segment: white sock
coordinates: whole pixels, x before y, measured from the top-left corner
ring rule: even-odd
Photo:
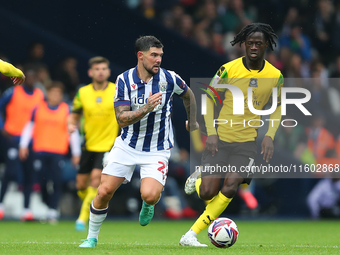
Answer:
[[[107,215],[108,207],[104,209],[96,209],[93,205],[93,203],[91,203],[90,211],[89,224],[89,229],[87,239],[92,238],[94,238],[98,240],[98,236],[99,234],[100,228]]]
[[[188,237],[191,236],[197,237],[197,235],[192,229],[188,229],[190,230],[184,235]]]
[[[49,209],[48,211],[47,218],[50,219],[58,219],[59,217],[59,212],[57,210],[53,209]]]
[[[32,211],[28,208],[24,208],[24,210],[23,214],[26,214],[31,212]]]

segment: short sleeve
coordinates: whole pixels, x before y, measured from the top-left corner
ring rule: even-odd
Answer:
[[[218,70],[214,76],[210,83],[210,86],[215,87],[216,84],[227,84],[228,82],[228,73],[225,65],[222,65]],[[217,88],[216,91],[219,92],[224,92],[228,89],[224,88]]]
[[[122,105],[126,105],[130,106],[131,104],[129,94],[129,92],[125,83],[122,76],[118,76],[116,83],[115,92],[114,103],[114,107],[117,107]]]
[[[175,80],[174,87],[174,93],[180,96],[181,96],[186,93],[186,92],[188,88],[187,84],[185,82],[178,74],[174,73]]]
[[[75,97],[74,98],[72,106],[72,113],[76,113],[80,114],[81,113],[83,108],[80,96],[80,92],[79,89]]]

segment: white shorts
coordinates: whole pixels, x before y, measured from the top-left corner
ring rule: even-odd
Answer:
[[[160,182],[163,186],[165,185],[168,171],[168,163],[170,156],[170,150],[164,150],[160,151],[150,152],[139,151],[132,148],[123,141],[121,137],[117,137],[115,141],[114,145],[110,152],[108,156],[108,162],[105,168],[103,169],[102,174],[105,174],[118,177],[124,177],[125,179],[124,183],[130,182],[132,176],[136,165],[140,165],[140,175],[141,179],[148,177],[150,177]]]

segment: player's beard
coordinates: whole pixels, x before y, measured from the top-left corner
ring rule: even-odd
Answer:
[[[150,74],[152,75],[156,75],[157,74],[159,70],[159,68],[157,72],[155,72],[151,69],[155,66],[153,66],[150,68],[148,68],[145,64],[144,62],[143,65],[143,66],[146,71]],[[158,67],[160,68],[159,65]]]

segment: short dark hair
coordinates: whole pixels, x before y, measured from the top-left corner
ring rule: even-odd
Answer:
[[[151,47],[162,48],[163,48],[163,45],[156,37],[152,36],[142,36],[138,38],[135,43],[135,51],[136,55],[139,51],[148,51]]]
[[[248,36],[256,32],[262,32],[265,38],[265,39],[268,43],[269,49],[274,50],[273,44],[274,45],[276,46],[276,43],[274,39],[275,37],[277,40],[278,36],[275,33],[270,25],[262,23],[253,23],[244,27],[235,37],[233,41],[231,41],[231,45],[233,46],[238,43],[241,45],[244,41],[245,42]]]
[[[47,91],[49,91],[54,88],[56,88],[60,89],[63,94],[64,90],[64,86],[62,82],[58,81],[52,81],[50,85],[48,87],[47,85],[47,89],[46,87]]]
[[[91,58],[88,63],[90,68],[92,68],[92,67],[94,64],[105,63],[109,66],[110,64],[109,60],[106,58],[101,56],[97,56],[92,58]]]

